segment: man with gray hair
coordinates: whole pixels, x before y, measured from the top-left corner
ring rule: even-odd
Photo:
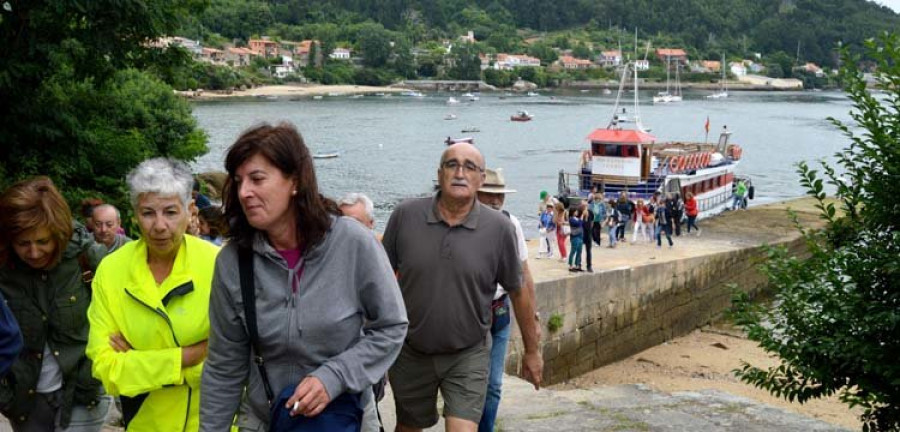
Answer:
[[[338,205],[344,216],[348,216],[357,220],[370,229],[374,229],[375,220],[374,219],[374,205],[371,199],[364,194],[353,192],[345,195],[338,201]]]
[[[133,240],[123,234],[119,233],[121,226],[120,210],[109,204],[102,204],[93,208],[92,214],[93,234],[96,242],[106,246],[108,254],[113,252],[126,243]]]
[[[440,390],[444,403],[445,429],[450,432],[476,431],[484,408],[491,348],[491,305],[498,282],[508,291],[521,332],[525,352],[522,362],[522,375],[538,389],[541,381],[543,363],[538,345],[533,298],[523,292],[521,262],[517,254],[515,229],[509,218],[478,202],[475,195],[485,180],[485,163],[481,152],[468,142],[449,145],[442,155],[437,170],[439,190],[434,196],[404,201],[395,208],[387,225],[383,242],[392,266],[397,273],[409,320],[408,333],[400,354],[389,372],[397,413],[397,430],[401,432],[418,431],[432,426],[438,422],[437,395]]]

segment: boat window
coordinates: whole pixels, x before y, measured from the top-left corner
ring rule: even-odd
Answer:
[[[606,144],[592,143],[592,153],[597,156],[618,157],[639,157],[638,147],[634,145],[626,145]]]

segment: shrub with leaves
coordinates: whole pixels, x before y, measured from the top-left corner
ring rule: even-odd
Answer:
[[[876,79],[884,95],[870,93],[857,66],[860,61],[844,51],[841,79],[853,105],[851,126],[834,119],[828,119],[850,139],[849,148],[835,155],[844,175],[826,162],[819,162],[820,171],[802,162],[798,167],[802,185],[814,199],[826,226],[824,230],[806,230],[793,218],[805,241],[808,258],[798,258],[782,248],[772,248],[763,267],[773,290],[774,302],[768,305],[751,303],[746,295],[738,295],[735,305],[735,317],[748,333],[749,338],[780,359],[780,364],[770,368],[760,368],[746,363],[735,373],[744,381],[792,401],[802,402],[835,394],[846,404],[862,407],[863,430],[900,430],[900,229],[900,54],[900,37],[887,33],[865,43],[866,53],[877,62]],[[826,198],[826,183],[836,191],[837,201]]]

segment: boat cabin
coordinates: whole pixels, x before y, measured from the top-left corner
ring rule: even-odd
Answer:
[[[650,175],[651,165],[651,150],[657,138],[649,133],[635,130],[611,129],[596,129],[587,138],[590,142],[590,157],[585,157],[582,172],[590,175],[590,184],[611,183],[637,184]]]

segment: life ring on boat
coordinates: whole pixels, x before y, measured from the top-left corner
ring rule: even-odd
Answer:
[[[712,154],[708,152],[706,152],[704,158],[704,166],[709,166],[710,162],[711,162]]]
[[[669,173],[673,173],[677,172],[678,168],[678,158],[676,157],[671,157],[668,159],[668,163]]]
[[[695,154],[690,154],[688,157],[688,168],[689,170],[693,170],[696,168],[697,164],[697,155]]]
[[[679,162],[678,171],[684,171],[686,167],[687,159],[683,156],[678,156],[677,158]]]

